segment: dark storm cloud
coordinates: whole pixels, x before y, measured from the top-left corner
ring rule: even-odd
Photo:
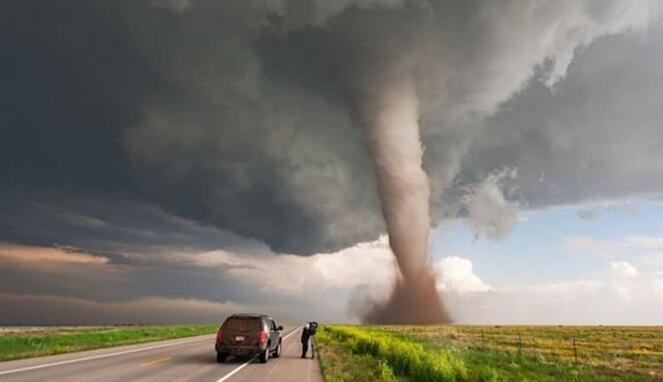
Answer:
[[[645,33],[635,33],[624,36],[602,38],[579,52],[566,77],[552,91],[535,81],[505,105],[502,110],[485,122],[485,132],[475,141],[466,158],[463,169],[470,174],[490,172],[496,166],[518,167],[519,197],[534,208],[582,201],[623,199],[660,194],[663,189],[663,112],[658,106],[663,99],[663,74],[660,69],[663,58],[663,26],[659,24]],[[581,217],[590,219],[597,215],[584,213]]]
[[[0,142],[0,174],[4,184],[63,186],[101,191],[119,189],[129,183],[128,163],[121,147],[121,128],[135,124],[140,114],[142,101],[158,84],[135,51],[126,41],[128,37],[121,27],[113,24],[110,16],[100,12],[93,2],[58,2],[23,1],[19,2],[4,2],[0,7],[0,44],[3,58],[0,62],[0,81],[3,85],[0,94],[0,120],[2,135]]]
[[[222,246],[229,249],[257,248],[257,243],[211,226],[204,226],[188,220],[169,215],[159,209],[129,200],[106,196],[101,197],[71,191],[16,188],[5,188],[0,204],[2,240],[16,243],[46,246],[56,244],[61,246],[78,247],[121,261],[117,256],[127,253],[134,253],[152,248],[196,248],[202,250],[211,250]]]
[[[249,25],[254,15],[252,5],[238,1],[192,9],[189,16],[154,7],[151,2],[96,2],[58,4],[35,2],[5,3],[1,47],[12,54],[3,62],[2,143],[2,181],[11,186],[51,188],[122,196],[162,207],[173,213],[268,242],[276,250],[304,253],[346,246],[366,237],[375,236],[381,229],[370,175],[358,132],[350,123],[344,111],[304,92],[276,92],[260,79],[260,63],[252,47],[255,36]],[[338,185],[348,187],[347,196],[335,196]],[[308,129],[322,122],[321,130]]]
[[[525,7],[517,0],[498,5],[491,1],[196,1],[94,1],[56,2],[17,1],[0,4],[0,47],[5,54],[0,62],[0,139],[4,240],[45,245],[60,243],[108,255],[115,262],[119,243],[145,249],[158,240],[177,246],[205,237],[199,248],[223,247],[239,240],[234,234],[268,244],[274,251],[304,254],[335,250],[377,237],[384,229],[376,193],[376,182],[356,120],[355,92],[382,78],[382,67],[406,67],[414,73],[420,105],[420,122],[425,148],[424,166],[431,178],[434,221],[446,216],[478,216],[476,224],[499,225],[514,221],[512,199],[533,207],[659,190],[661,184],[653,161],[659,135],[650,127],[648,140],[630,140],[642,159],[611,162],[604,158],[627,154],[615,148],[630,127],[654,126],[656,101],[633,103],[642,93],[655,100],[661,97],[652,84],[659,57],[615,36],[579,51],[582,56],[565,78],[576,48],[586,46],[600,36],[647,27],[656,11],[655,1],[546,1]],[[172,228],[150,219],[150,207],[207,226],[192,239],[167,239]],[[119,221],[157,233],[154,240],[117,228]],[[487,212],[474,215],[468,203],[481,200]],[[619,108],[598,108],[612,103],[630,111],[603,118]],[[606,58],[613,58],[615,68],[593,64]],[[508,228],[478,228],[478,232],[507,232]],[[506,179],[498,175],[516,169],[518,176]],[[625,62],[617,62],[622,49]]]

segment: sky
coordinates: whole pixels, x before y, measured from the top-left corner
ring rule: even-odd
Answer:
[[[431,222],[430,259],[442,297],[456,323],[505,323],[662,324],[663,309],[663,181],[663,24],[658,0],[546,0],[540,1],[382,0],[306,1],[284,0],[176,0],[39,2],[16,0],[0,5],[0,156],[0,324],[79,324],[218,321],[235,311],[265,311],[284,322],[307,320],[357,322],[372,301],[386,298],[392,288],[396,266],[390,250],[359,105],[371,102],[377,85],[405,77],[413,84],[423,153],[422,164],[430,185]]]

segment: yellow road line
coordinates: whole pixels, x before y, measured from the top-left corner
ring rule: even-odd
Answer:
[[[169,356],[165,356],[167,357],[164,357],[152,360],[141,364],[142,367],[145,367],[154,365],[165,362],[171,359],[171,357]]]

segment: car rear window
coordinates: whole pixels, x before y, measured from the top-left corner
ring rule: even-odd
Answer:
[[[224,330],[230,332],[256,332],[260,331],[260,322],[261,322],[259,318],[252,318],[248,317],[246,318],[229,318],[224,325]]]

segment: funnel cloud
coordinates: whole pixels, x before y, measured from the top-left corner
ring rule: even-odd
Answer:
[[[395,78],[383,77],[384,84],[376,85],[378,89],[372,89],[361,104],[359,112],[366,130],[368,146],[376,171],[383,214],[389,235],[389,244],[396,258],[400,275],[393,294],[387,302],[377,305],[364,318],[367,322],[384,323],[440,323],[449,321],[437,295],[434,279],[428,269],[428,248],[430,225],[429,202],[430,194],[428,177],[422,168],[423,151],[419,135],[418,116],[418,100],[411,74],[397,73]]]

